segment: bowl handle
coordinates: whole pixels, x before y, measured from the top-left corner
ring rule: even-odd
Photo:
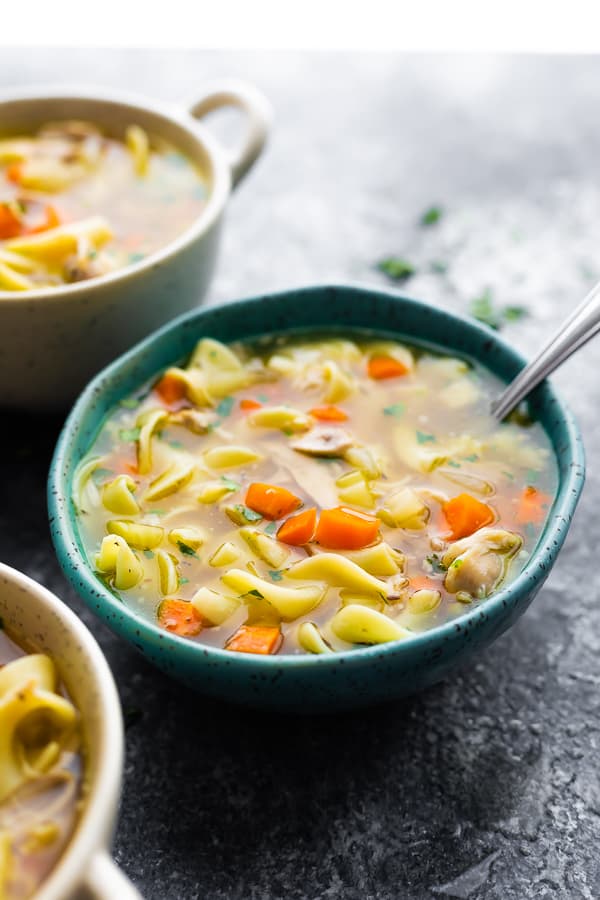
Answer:
[[[229,106],[237,107],[245,114],[247,121],[246,135],[241,147],[235,152],[225,150],[229,159],[234,187],[240,181],[262,152],[268,133],[272,115],[270,106],[263,94],[249,84],[236,81],[224,81],[216,83],[207,89],[204,96],[190,105],[188,114],[197,119],[201,119],[208,114],[218,109]]]
[[[136,900],[141,900],[141,896],[132,883],[115,863],[105,848],[96,852],[92,858],[82,885],[84,900]]]

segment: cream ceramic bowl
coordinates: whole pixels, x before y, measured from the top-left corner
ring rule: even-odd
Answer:
[[[197,306],[206,291],[215,266],[223,215],[230,193],[258,157],[265,143],[270,115],[268,104],[259,92],[244,83],[224,82],[209,89],[188,108],[162,105],[120,94],[53,88],[0,94],[0,134],[7,135],[30,131],[48,121],[72,118],[94,121],[114,137],[122,137],[127,126],[133,122],[174,144],[198,165],[208,184],[208,202],[198,218],[179,237],[143,260],[107,275],[74,284],[19,293],[0,291],[0,406],[40,409],[66,409],[92,375],[112,359],[170,319]],[[246,133],[241,147],[235,154],[224,148],[198,120],[216,109],[233,106],[241,110],[246,120]]]
[[[139,900],[140,895],[111,859],[107,849],[111,841],[120,795],[124,740],[120,702],[109,667],[97,643],[75,614],[53,594],[31,579],[4,564],[0,564],[0,617],[8,631],[30,643],[39,651],[48,653],[57,663],[61,677],[81,715],[85,756],[85,770],[88,792],[84,808],[73,837],[59,861],[36,894],[36,900],[74,900],[82,895],[100,900]]]

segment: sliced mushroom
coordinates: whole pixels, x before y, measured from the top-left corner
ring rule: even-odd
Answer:
[[[290,446],[297,451],[309,455],[319,457],[341,457],[353,444],[353,439],[347,432],[340,428],[327,426],[316,426],[305,435],[291,442]]]
[[[168,421],[172,424],[180,425],[186,428],[194,434],[205,434],[210,432],[218,420],[217,414],[212,411],[204,411],[192,409],[183,409],[171,414]]]
[[[522,547],[522,539],[518,534],[499,529],[483,528],[468,537],[455,542],[450,546],[442,558],[442,563],[447,569],[444,584],[449,593],[465,592],[476,598],[486,597],[496,588],[505,576],[509,562]]]

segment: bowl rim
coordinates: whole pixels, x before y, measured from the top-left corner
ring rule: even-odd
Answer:
[[[50,86],[35,85],[24,88],[1,88],[0,93],[0,113],[5,105],[23,102],[88,101],[92,103],[103,103],[130,108],[168,120],[185,131],[198,147],[204,150],[210,163],[208,198],[206,204],[185,230],[142,260],[86,281],[19,292],[0,291],[0,305],[21,305],[25,302],[43,301],[45,306],[52,301],[65,301],[102,292],[103,287],[125,282],[164,264],[202,238],[217,222],[226,204],[232,189],[232,174],[224,151],[217,140],[205,126],[191,115],[183,103],[169,103],[148,98],[136,93],[89,86],[74,89],[65,85],[55,84]]]
[[[83,881],[91,859],[98,851],[104,849],[106,838],[111,832],[120,797],[124,754],[124,729],[119,696],[111,670],[98,643],[87,627],[65,602],[47,588],[22,572],[0,562],[0,578],[7,580],[19,587],[45,612],[52,613],[73,636],[89,662],[100,700],[99,706],[102,729],[101,746],[96,748],[98,766],[95,778],[88,782],[89,788],[81,814],[76,824],[74,833],[54,866],[41,884],[36,895],[37,900],[62,900]],[[78,709],[83,721],[86,717],[85,710]]]
[[[479,622],[497,617],[506,605],[512,606],[543,582],[565,540],[567,529],[563,524],[569,522],[579,499],[585,477],[585,458],[581,434],[571,411],[559,398],[549,382],[543,382],[540,388],[554,405],[566,429],[569,445],[569,462],[568,471],[536,546],[521,571],[512,582],[499,590],[483,603],[469,608],[457,618],[402,640],[320,655],[310,654],[259,655],[236,653],[189,640],[170,633],[138,615],[110,592],[93,574],[89,564],[80,551],[75,536],[75,518],[71,511],[71,496],[62,496],[61,482],[69,452],[69,444],[76,434],[89,402],[102,393],[104,385],[117,375],[122,367],[142,354],[156,341],[213,312],[216,307],[206,307],[178,317],[137,344],[99,373],[82,392],[63,426],[51,464],[48,481],[48,504],[52,539],[61,567],[86,604],[120,634],[118,623],[124,619],[135,624],[136,634],[141,640],[160,641],[164,649],[171,649],[189,659],[196,656],[231,665],[250,674],[275,668],[282,670],[311,668],[334,669],[341,663],[358,665],[415,650],[429,650]],[[488,343],[492,342],[508,357],[524,366],[525,358],[495,332],[476,321],[426,302],[367,284],[332,283],[298,288],[232,301],[218,308],[228,310],[230,315],[241,315],[249,305],[282,302],[291,295],[328,291],[378,296],[405,304],[422,313],[426,311],[452,319]],[[388,333],[402,334],[396,329],[387,329]],[[441,343],[428,342],[442,350]],[[106,616],[98,603],[101,597]],[[485,366],[481,357],[471,356]]]

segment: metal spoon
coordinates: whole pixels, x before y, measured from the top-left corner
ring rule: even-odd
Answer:
[[[494,417],[501,421],[545,378],[549,375],[574,352],[585,344],[600,331],[600,282],[589,293],[563,324],[547,344],[524,368],[491,405],[491,412]]]

